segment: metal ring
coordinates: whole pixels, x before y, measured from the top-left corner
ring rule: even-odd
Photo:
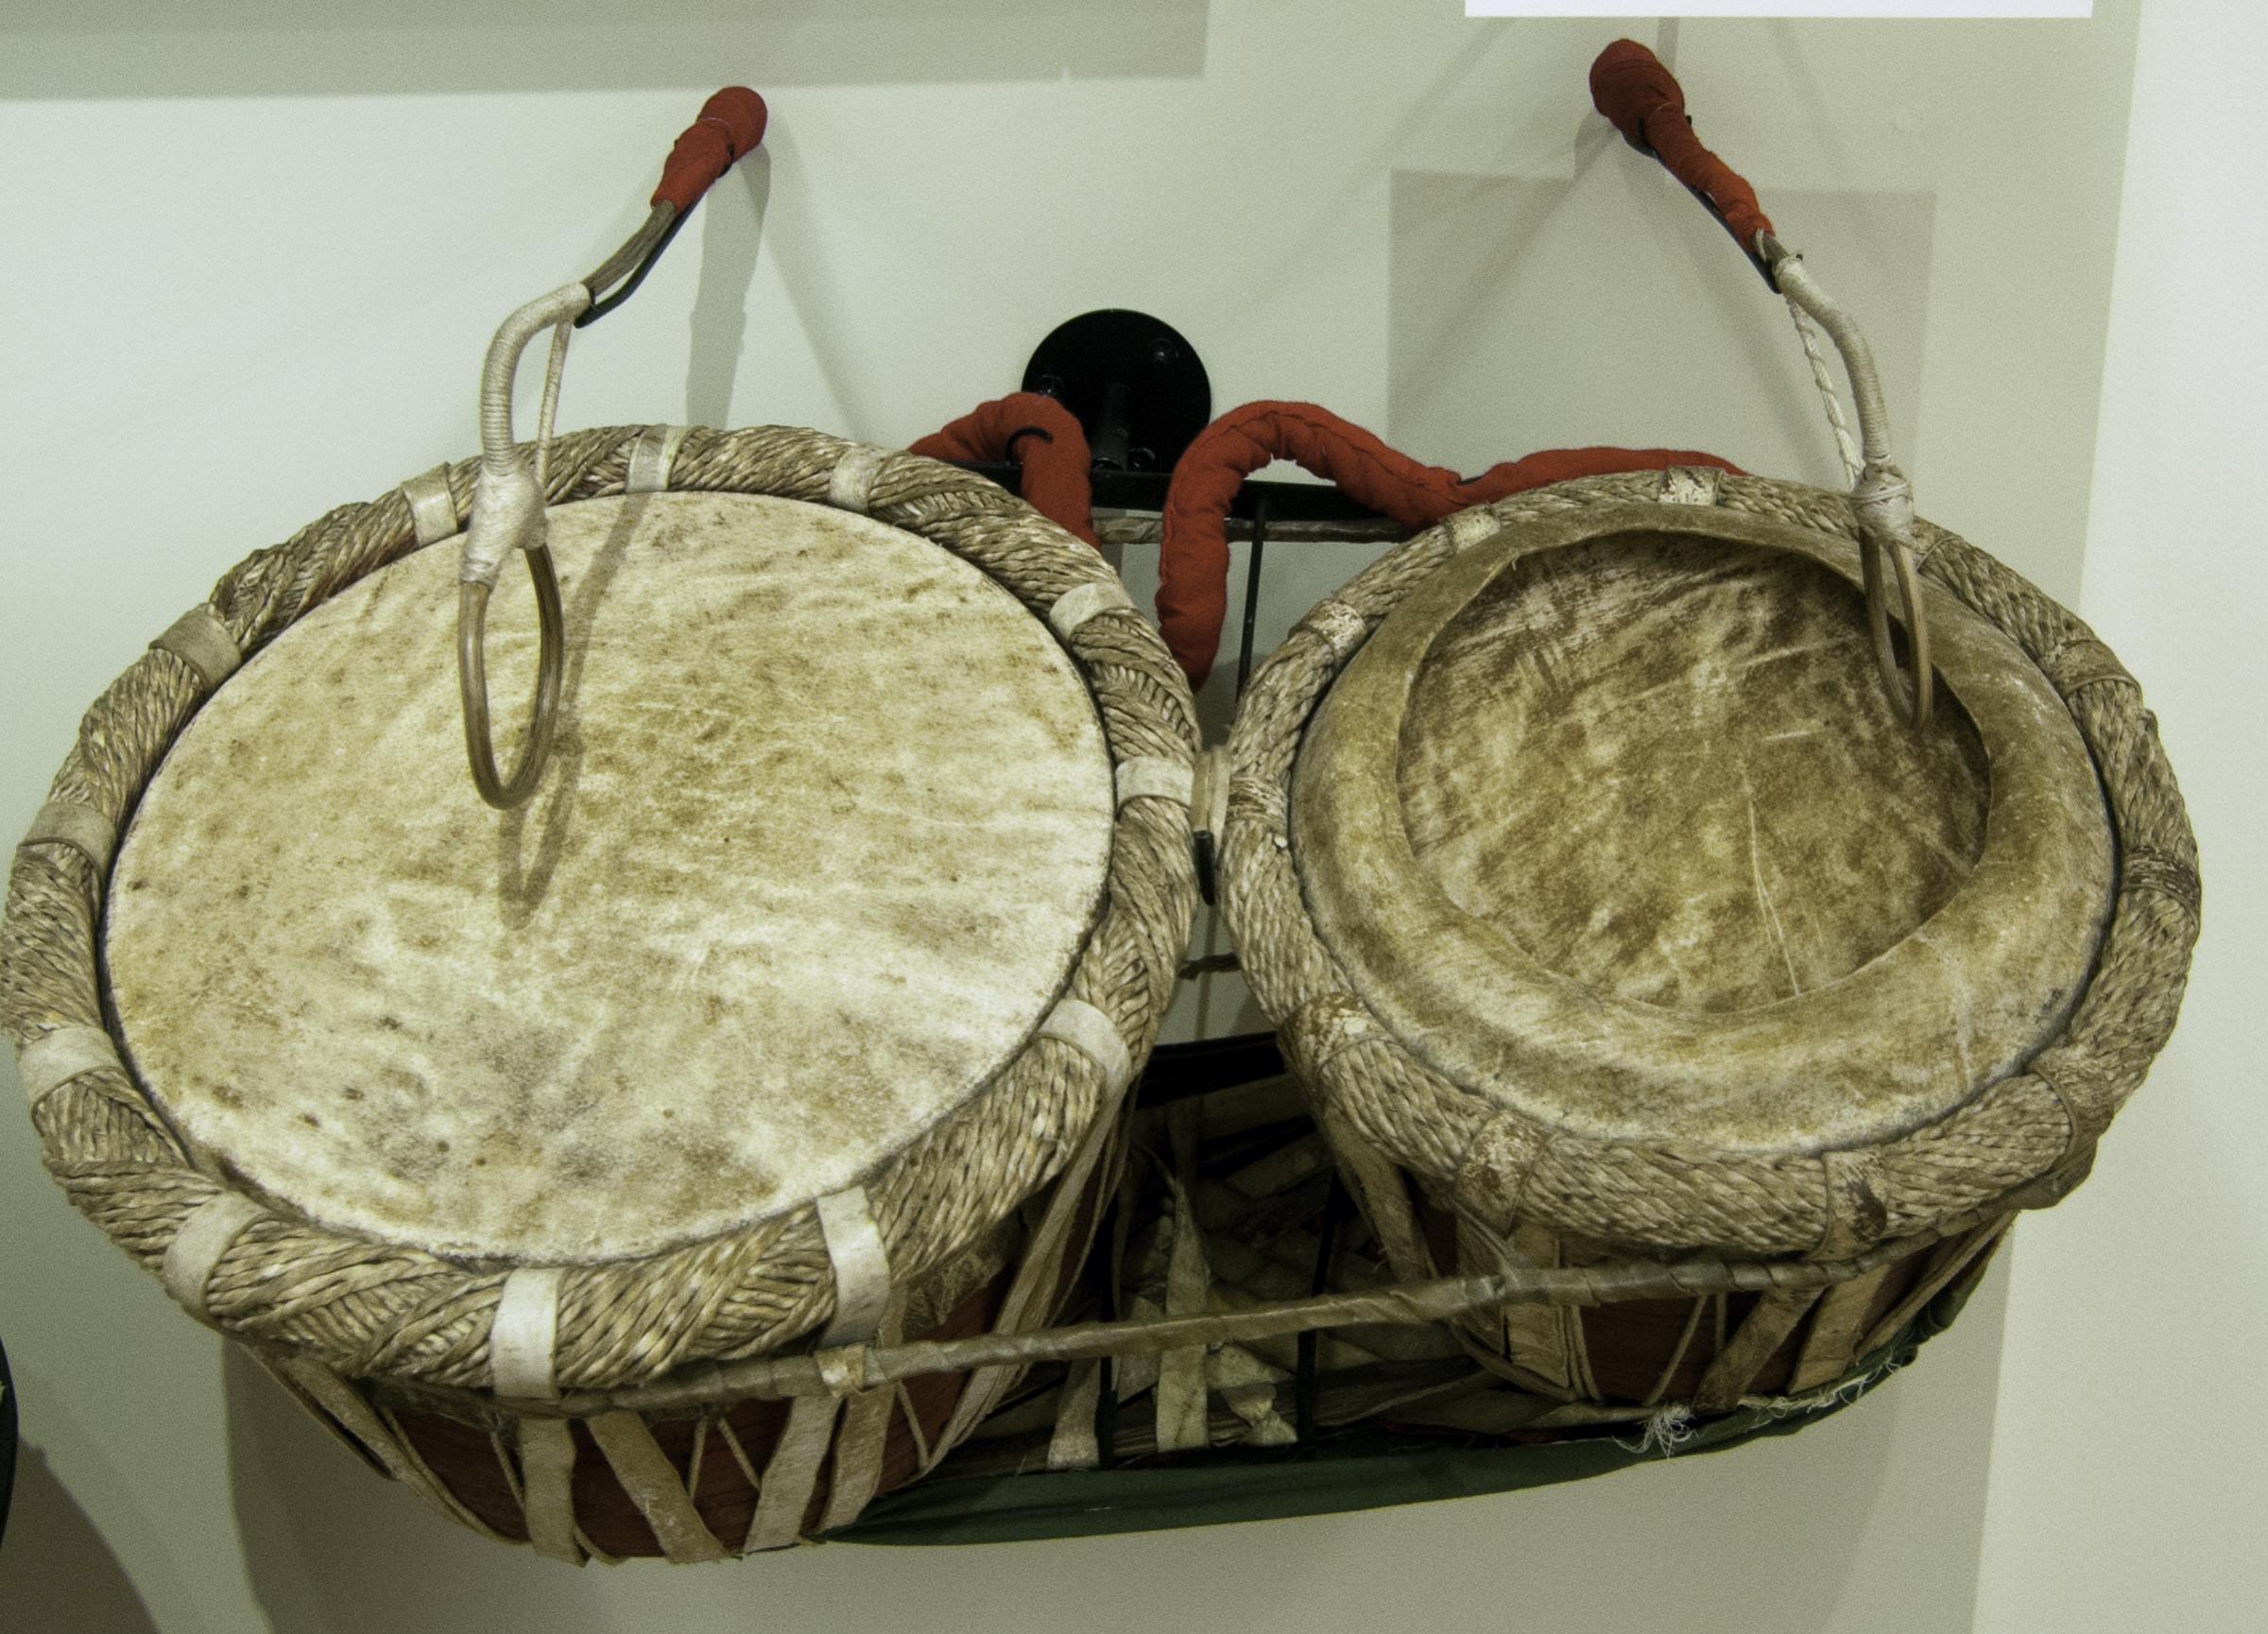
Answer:
[[[1861,548],[1863,575],[1873,650],[1883,684],[1895,706],[1916,731],[1927,728],[1933,716],[1933,670],[1929,634],[1916,566],[1911,552],[1902,540],[1892,540],[1889,551],[1896,561],[1909,641],[1913,679],[1910,685],[1899,665],[1892,639],[1882,563],[1882,544],[1869,530],[1862,530]]]
[[[494,756],[485,658],[485,622],[491,586],[476,581],[460,582],[457,651],[467,748],[472,778],[483,800],[497,810],[510,810],[527,802],[543,775],[555,731],[564,667],[563,613],[558,584],[547,545],[524,551],[537,601],[539,619],[539,670],[526,735],[518,765],[507,782],[499,772]]]

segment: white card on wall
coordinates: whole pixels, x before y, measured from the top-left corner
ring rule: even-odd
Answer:
[[[1736,5],[1726,0],[1660,0],[1642,13],[1633,13],[1628,0],[1466,0],[1465,14],[1469,17],[1617,17],[1629,15],[1740,17],[2001,19],[2013,18],[2090,18],[2093,13],[2093,0],[1760,0]]]

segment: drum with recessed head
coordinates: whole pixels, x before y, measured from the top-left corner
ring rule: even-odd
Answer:
[[[1973,545],[1922,524],[1916,537],[1940,706],[1916,731],[1877,678],[1849,500],[1795,484],[1685,468],[1572,481],[1464,512],[1413,539],[1307,616],[1251,683],[1233,733],[1222,896],[1248,979],[1314,1100],[1342,1166],[1405,1277],[1484,1273],[1507,1262],[1598,1269],[1605,1303],[1511,1305],[1465,1324],[1479,1358],[1536,1392],[1614,1415],[1710,1412],[1836,1389],[1878,1365],[1915,1313],[1976,1271],[2016,1211],[2054,1201],[2086,1174],[2098,1137],[2172,1029],[2196,929],[2195,852],[2178,795],[2134,683],[2087,628]],[[1755,1264],[1744,1292],[1686,1299],[1613,1299],[1613,1272],[1648,1260]],[[1778,1286],[1770,1267],[1824,1261]]]
[[[992,486],[935,462],[775,427],[729,434],[655,427],[580,433],[551,449],[548,527],[566,610],[561,706],[550,770],[526,806],[492,812],[467,777],[455,661],[456,549],[474,485],[472,461],[337,513],[235,570],[99,701],[15,866],[6,929],[5,1010],[52,1169],[77,1201],[197,1316],[244,1343],[352,1444],[469,1526],[561,1557],[716,1558],[831,1528],[943,1455],[999,1398],[1006,1368],[865,1386],[863,1346],[1032,1328],[1053,1317],[1114,1176],[1125,1092],[1169,1001],[1194,898],[1187,805],[1195,736],[1187,687],[1097,554]],[[487,641],[500,698],[526,686],[537,642],[533,609],[506,592]],[[817,1350],[832,1390],[791,1400],[746,1387],[750,1360]]]

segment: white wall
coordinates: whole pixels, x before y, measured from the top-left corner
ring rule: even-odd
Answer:
[[[2268,310],[2259,276],[2268,245],[2268,114],[2257,89],[2268,67],[2268,13],[2231,0],[2165,0],[2143,12],[2081,611],[2144,681],[2198,833],[2206,891],[2204,928],[2179,1030],[2145,1088],[2104,1142],[2096,1178],[2066,1206],[2027,1224],[2010,1306],[1976,1625],[1982,1630],[2254,1629],[2268,1617],[2268,1425],[2228,1398],[2268,1350],[2268,1218],[2260,1189],[2268,1135],[2258,1065],[2268,999],[2260,928],[2268,920],[2268,685],[2259,668],[2268,608],[2268,526],[2248,476],[2268,422]]]
[[[1658,39],[1656,21],[1484,23],[1389,0],[656,3],[627,27],[612,6],[487,0],[381,10],[314,0],[184,0],[153,34],[135,6],[24,0],[0,12],[1,439],[16,476],[0,500],[0,827],[27,822],[87,701],[247,551],[472,445],[476,359],[504,311],[591,266],[633,225],[665,144],[716,82],[754,82],[775,109],[766,155],[727,180],[635,302],[577,340],[564,422],[784,420],[901,443],[1014,384],[1031,345],[1061,318],[1095,305],[1145,306],[1184,329],[1211,368],[1217,408],[1260,396],[1318,400],[1431,459],[1465,466],[1581,439],[1711,447],[1755,469],[1827,481],[1834,469],[1778,305],[1695,207],[1588,112],[1583,68],[1617,31]],[[2034,1548],[2015,1522],[2070,1498],[2069,1423],[1995,1416],[2005,1272],[1921,1365],[1847,1415],[1788,1441],[1564,1488],[1383,1513],[1197,1532],[954,1552],[830,1548],[706,1572],[566,1570],[453,1531],[356,1467],[62,1204],[22,1119],[0,1119],[0,1330],[17,1367],[27,1444],[17,1520],[0,1555],[0,1626],[186,1630],[796,1628],[885,1618],[989,1630],[1190,1621],[1361,1630],[1435,1619],[1487,1627],[1854,1630],[1967,1627],[1991,1479],[1998,1479],[1986,1605],[2031,1627]],[[2130,0],[2104,0],[2089,23],[1845,25],[1685,21],[1673,38],[1704,134],[1743,164],[1823,281],[1860,302],[1883,355],[1924,512],[1998,550],[2059,595],[2078,593],[2137,15]],[[2167,690],[2184,657],[2111,626],[2152,688],[2192,790],[2229,703]],[[2096,1296],[2100,1278],[2019,1247],[2014,1290],[2056,1321]],[[1359,561],[1338,552],[1272,576],[1263,642]],[[2138,1255],[2156,1219],[2114,1187],[2125,1155],[2116,1135],[2083,1198]],[[2217,894],[2238,850],[2207,833]],[[1240,1005],[1224,982],[1207,1020],[1228,1025]]]

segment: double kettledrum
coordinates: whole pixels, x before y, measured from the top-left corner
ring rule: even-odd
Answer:
[[[456,1522],[557,1558],[714,1560],[833,1533],[984,1438],[1040,1437],[1021,1473],[1207,1448],[1303,1480],[1285,1449],[1340,1427],[1461,1426],[1511,1460],[1554,1441],[1639,1435],[1646,1452],[1716,1443],[1860,1395],[1953,1310],[2018,1214],[2066,1195],[2174,1026],[2198,920],[2195,843],[2139,688],[2090,630],[1989,555],[1915,515],[1864,337],[1690,126],[1676,81],[1628,41],[1592,68],[1597,107],[1696,192],[1794,313],[1846,456],[1847,492],[1752,475],[1698,450],[1555,450],[1461,480],[1306,404],[1256,403],[1215,421],[1180,457],[1162,506],[1159,629],[1097,552],[1086,433],[1059,401],[1005,397],[905,454],[789,427],[554,429],[568,335],[627,298],[708,187],[763,138],[763,102],[722,92],[677,146],[642,230],[596,272],[513,313],[487,354],[479,455],[334,512],[232,570],[95,702],[10,875],[0,997],[49,1168],[82,1213],[352,1446]],[[1223,625],[1227,515],[1246,474],[1296,457],[1407,537],[1306,615],[1248,679],[1227,745],[1201,749],[1194,703]],[[1202,862],[1285,1067],[1172,1098],[1142,1078],[1184,967]],[[1318,1409],[1318,1344],[1367,1328],[1396,1357]],[[537,437],[518,441],[510,404],[522,353],[552,337]],[[1845,433],[1813,323],[1844,359],[1860,431]],[[528,724],[500,755],[490,697],[519,684]],[[1029,504],[948,459],[1020,462]],[[533,593],[496,590],[518,553]]]

